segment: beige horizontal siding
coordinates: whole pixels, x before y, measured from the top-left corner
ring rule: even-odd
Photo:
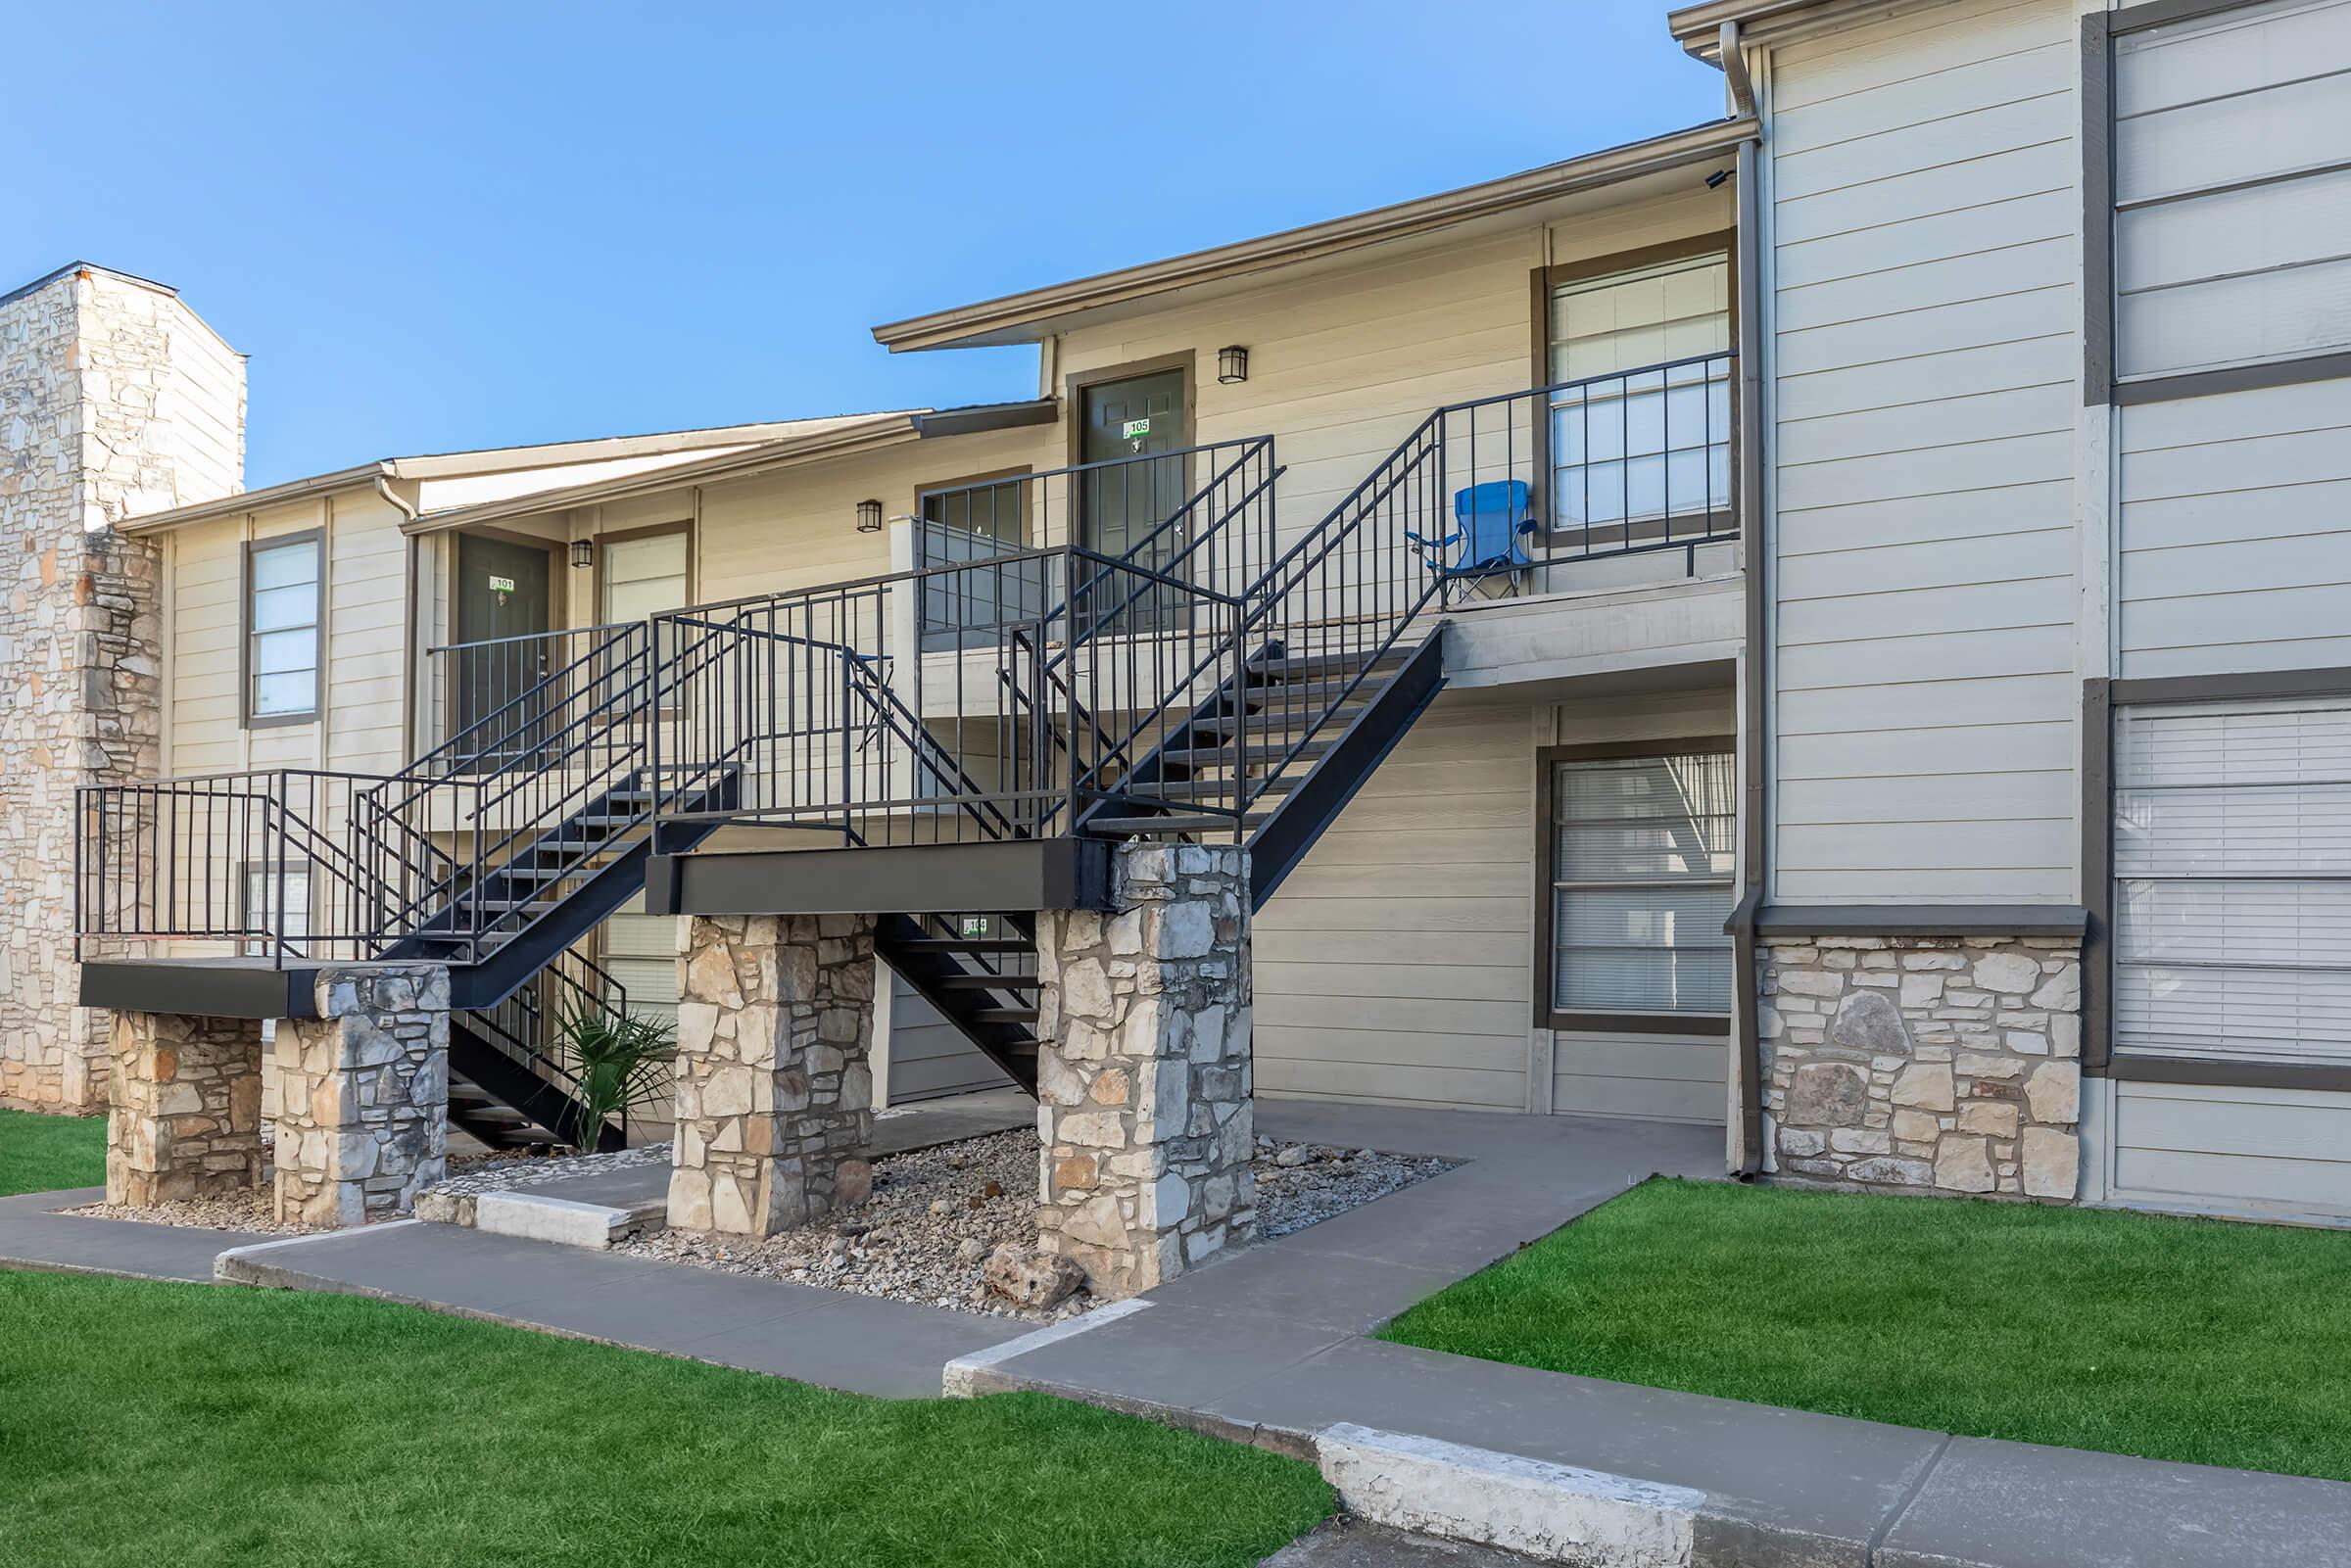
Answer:
[[[1533,720],[1528,707],[1441,699],[1410,732],[1256,919],[1256,1049],[1258,1086],[1268,1092],[1379,1103],[1518,1111],[1525,1106],[1530,980]]]
[[[2275,1215],[2351,1216],[2351,1095],[2308,1090],[2275,1090],[2123,1082],[2115,1084],[2112,1125],[2103,1132],[2112,1160],[2109,1198],[2121,1203]]]
[[[2073,10],[2057,0],[1959,0],[1927,16],[1865,24],[1780,48],[1773,56],[1774,459],[1776,465],[1773,896],[1788,901],[2034,901],[2073,897],[2074,780],[2070,734],[2078,713],[2076,536],[2072,512],[2079,316]]]
[[[2121,674],[2130,678],[2351,664],[2351,380],[2333,380],[2128,407],[2120,411],[2121,532],[2117,594]]]

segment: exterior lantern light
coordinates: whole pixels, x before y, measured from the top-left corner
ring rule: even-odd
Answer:
[[[1249,353],[1246,347],[1235,345],[1223,348],[1218,353],[1218,379],[1221,384],[1237,384],[1247,381]]]
[[[569,546],[569,564],[575,568],[588,568],[594,564],[595,548],[593,542],[586,540],[574,540]]]
[[[881,500],[869,499],[858,502],[855,508],[855,526],[859,533],[880,533],[884,526],[884,508]]]

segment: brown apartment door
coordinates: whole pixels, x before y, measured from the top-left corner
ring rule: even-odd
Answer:
[[[1186,495],[1187,465],[1181,456],[1164,455],[1157,462],[1128,459],[1179,452],[1189,441],[1184,371],[1170,369],[1083,387],[1080,462],[1105,465],[1080,474],[1077,498],[1080,546],[1112,558],[1133,557],[1140,567],[1181,578],[1183,571],[1174,560],[1186,541],[1177,529],[1159,530],[1180,506]],[[1151,589],[1138,594],[1140,580],[1114,574],[1090,595],[1091,615],[1114,617],[1116,630],[1145,632],[1182,616],[1186,603],[1179,590]]]
[[[547,634],[552,625],[550,555],[545,547],[494,538],[466,535],[457,540],[456,600],[456,639],[463,647],[451,674],[457,734],[468,736],[478,767],[494,767],[537,748],[545,716],[533,689],[551,672]]]

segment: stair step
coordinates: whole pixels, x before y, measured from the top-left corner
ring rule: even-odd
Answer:
[[[1233,793],[1232,780],[1226,779],[1171,781],[1136,786],[1134,792],[1176,801],[1203,799],[1225,800]],[[1251,782],[1260,794],[1286,794],[1304,781],[1304,774],[1280,774]]]
[[[1038,1017],[1038,1010],[1033,1007],[988,1007],[975,1010],[970,1016],[973,1022],[983,1023],[1034,1023]]]
[[[960,955],[974,955],[1032,953],[1035,950],[1033,942],[1012,938],[955,938],[923,937],[907,939],[890,944],[896,950],[912,953],[938,953]]]
[[[1277,745],[1252,740],[1241,755],[1233,744],[1174,748],[1162,753],[1163,760],[1191,767],[1231,767],[1238,763],[1248,766],[1262,766],[1280,761],[1290,750],[1287,742]],[[1296,760],[1309,763],[1327,752],[1335,742],[1334,737],[1319,737],[1305,742]]]
[[[1366,662],[1361,652],[1338,652],[1306,655],[1264,657],[1251,662],[1251,674],[1286,681],[1336,673],[1350,678]],[[1389,671],[1402,667],[1409,659],[1409,650],[1391,649],[1370,662],[1374,672]]]
[[[963,974],[938,977],[931,982],[941,990],[1006,991],[1032,991],[1037,989],[1040,982],[1037,976],[1014,974]]]

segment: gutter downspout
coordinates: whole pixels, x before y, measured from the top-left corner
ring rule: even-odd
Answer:
[[[401,647],[403,668],[402,705],[403,764],[420,754],[424,748],[418,744],[417,726],[419,676],[416,637],[419,596],[419,575],[416,564],[421,542],[405,532],[406,525],[414,521],[419,509],[411,505],[393,488],[388,468],[377,473],[372,484],[376,494],[402,517],[399,527],[404,545],[404,611]]]
[[[1740,1134],[1732,1173],[1747,1180],[1761,1172],[1764,1155],[1759,999],[1755,954],[1756,918],[1766,892],[1768,784],[1767,682],[1769,633],[1763,498],[1763,447],[1762,305],[1758,177],[1762,134],[1759,117],[1757,134],[1738,145],[1736,170],[1735,270],[1738,282],[1739,420],[1736,482],[1744,552],[1745,676],[1741,688],[1741,751],[1745,767],[1745,807],[1741,849],[1742,896],[1725,927],[1733,938],[1735,999],[1733,1016],[1738,1063]],[[1735,23],[1725,22],[1719,36],[1720,60],[1734,104],[1742,115],[1755,115],[1755,97]]]

